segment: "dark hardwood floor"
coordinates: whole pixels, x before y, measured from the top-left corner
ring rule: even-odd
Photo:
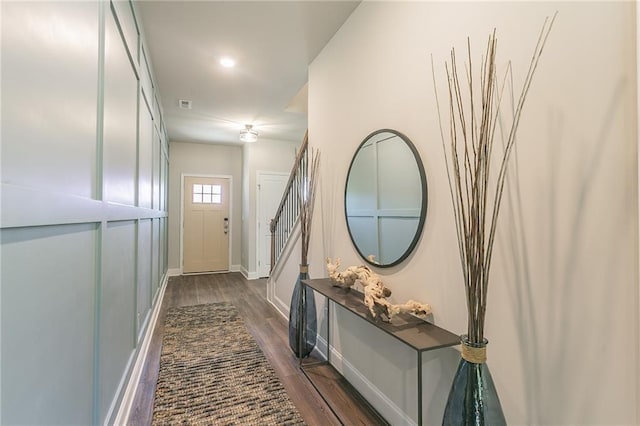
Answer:
[[[238,308],[249,331],[254,337],[281,380],[291,399],[308,425],[338,425],[342,423],[349,425],[375,425],[383,423],[367,406],[344,380],[323,367],[314,367],[307,373],[314,377],[314,382],[322,389],[324,394],[331,396],[331,405],[339,415],[341,420],[336,417],[315,388],[299,369],[298,362],[288,345],[288,329],[287,322],[266,299],[266,279],[248,281],[239,273],[226,273],[224,274],[190,275],[170,278],[152,337],[148,353],[133,404],[129,421],[130,425],[150,425],[152,420],[154,395],[158,374],[165,315],[168,308],[173,307],[225,301],[231,302]]]

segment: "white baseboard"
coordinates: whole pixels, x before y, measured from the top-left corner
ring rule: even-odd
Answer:
[[[151,315],[147,325],[142,343],[134,362],[133,368],[124,392],[121,403],[113,423],[115,425],[124,425],[129,423],[129,419],[133,403],[148,352],[151,340],[155,327],[163,300],[169,276],[171,270],[168,270],[164,277],[161,288]]]
[[[271,276],[267,279],[266,288],[266,298],[269,303],[273,305],[273,301],[275,288],[275,284]]]
[[[289,318],[288,317],[288,313],[286,313],[282,310],[280,306],[279,306],[272,302],[274,301],[268,301],[284,319],[288,322]]]
[[[387,420],[392,424],[414,425],[417,423],[412,419],[399,407],[383,393],[339,353],[335,348],[331,347],[331,363],[337,371],[344,376],[351,377],[350,383],[357,389],[366,389],[366,392],[360,392],[369,402],[373,407],[385,407],[385,410],[377,410],[392,414]],[[290,306],[274,295],[273,300],[268,300],[282,316],[288,321]],[[318,334],[316,340],[316,346],[313,351],[320,357],[326,359],[327,349],[327,342],[325,338]]]
[[[316,355],[319,359],[327,360],[327,355],[326,357],[327,351],[327,343],[325,339],[321,336],[317,335],[316,341],[316,345],[313,350],[312,353]]]
[[[182,272],[180,268],[173,268],[167,270],[167,274],[169,277],[182,275]],[[230,265],[229,272],[243,272],[243,275],[245,275],[240,265]],[[205,272],[207,273],[202,273],[204,274],[208,274],[211,272]],[[195,274],[189,274],[192,275],[196,275],[197,273]]]
[[[171,277],[172,276],[179,276],[182,274],[180,268],[173,268],[167,270],[167,276]]]
[[[135,351],[131,351],[130,355],[127,361],[124,373],[121,378],[116,389],[115,396],[110,405],[105,418],[104,425],[107,426],[111,424],[111,420],[113,416],[119,414],[115,410],[119,407],[122,402],[119,398],[124,398],[123,390],[128,384],[128,375],[132,370],[132,365],[135,360]]]
[[[247,269],[242,266],[241,267],[240,272],[241,272],[243,276],[247,279],[249,279],[248,277],[249,273],[248,273]]]
[[[344,376],[350,378],[348,381],[357,389],[365,389],[365,392],[357,390],[373,407],[384,407],[384,410],[376,408],[379,412],[383,412],[387,414],[384,418],[391,424],[416,425],[414,420],[383,393],[339,353],[334,347],[331,347],[331,363],[337,371]]]
[[[259,278],[258,274],[256,271],[250,272],[245,268],[241,266],[239,271],[240,271],[247,280],[254,280]]]
[[[289,316],[290,306],[289,307],[290,302],[285,302],[283,301],[275,295],[274,295],[272,303],[281,314],[288,320]]]

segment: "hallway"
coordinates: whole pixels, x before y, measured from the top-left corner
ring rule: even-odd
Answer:
[[[173,307],[228,301],[238,308],[247,327],[270,362],[306,423],[310,425],[336,425],[341,424],[297,366],[297,362],[289,348],[287,322],[265,299],[266,279],[248,281],[239,272],[219,274],[197,275],[170,277],[168,283],[143,370],[131,411],[129,424],[139,426],[151,424],[153,413],[153,401],[159,366],[165,315],[168,308]],[[354,394],[342,394],[333,403],[335,409],[339,411],[346,424],[371,424],[372,420],[364,411]],[[330,380],[326,384],[332,388],[329,394],[338,395],[343,384]]]

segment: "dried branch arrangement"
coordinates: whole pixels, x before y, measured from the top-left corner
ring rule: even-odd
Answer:
[[[450,62],[444,62],[448,82],[449,108],[448,138],[445,137],[436,86],[435,72],[432,58],[432,73],[440,124],[440,128],[453,207],[461,262],[465,284],[468,312],[468,338],[471,343],[481,343],[484,339],[484,327],[492,252],[509,159],[516,141],[516,134],[526,97],[543,50],[555,19],[555,14],[552,19],[546,19],[539,36],[517,103],[511,113],[510,124],[502,136],[502,149],[495,149],[494,142],[498,122],[503,120],[500,107],[506,84],[511,74],[511,64],[509,63],[502,79],[498,79],[496,62],[497,40],[495,31],[489,36],[485,54],[481,61],[479,81],[474,78],[474,69],[471,57],[471,43],[467,40],[467,61],[465,68],[465,80],[460,80],[455,50],[451,49]]]
[[[301,165],[300,188],[298,192],[298,199],[300,207],[301,241],[301,264],[304,265],[308,264],[307,254],[308,255],[310,235],[317,184],[320,159],[320,151],[310,148],[309,155],[304,157],[302,167]]]

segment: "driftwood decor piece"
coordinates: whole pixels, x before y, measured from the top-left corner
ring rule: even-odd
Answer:
[[[341,272],[337,272],[340,265],[340,259],[336,257],[335,262],[331,259],[327,257],[326,261],[329,277],[334,286],[345,288],[351,288],[358,284],[363,287],[364,299],[364,303],[373,317],[382,319],[383,321],[390,322],[394,316],[403,313],[410,313],[419,316],[425,316],[431,313],[431,309],[430,305],[410,300],[403,304],[393,304],[386,299],[391,295],[391,290],[385,286],[380,277],[367,266],[363,265],[357,266],[351,266]]]

